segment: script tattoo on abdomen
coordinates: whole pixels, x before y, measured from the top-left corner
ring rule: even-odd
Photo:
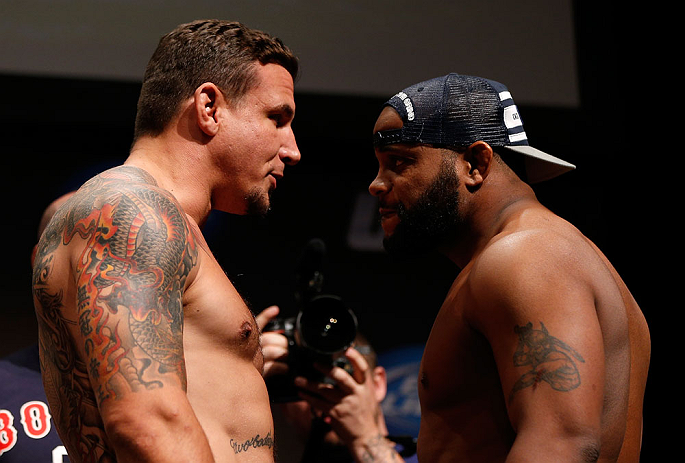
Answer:
[[[562,341],[550,335],[543,323],[540,322],[541,330],[533,329],[532,323],[528,323],[524,326],[515,326],[514,331],[519,335],[519,343],[513,357],[514,366],[520,367],[529,366],[530,370],[523,374],[514,385],[508,401],[511,401],[515,393],[527,387],[535,387],[543,381],[549,384],[556,391],[569,391],[578,387],[581,382],[579,372],[574,359],[582,363],[586,362],[579,353]]]
[[[274,442],[271,435],[270,431],[266,436],[262,438],[259,434],[243,442],[239,442],[234,440],[235,439],[230,439],[229,444],[233,449],[235,454],[237,454],[248,451],[248,450],[262,447],[273,448]]]

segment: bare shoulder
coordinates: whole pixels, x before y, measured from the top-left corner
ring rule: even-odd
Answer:
[[[613,267],[597,247],[571,224],[551,214],[540,214],[510,223],[472,262],[465,277],[466,318],[474,328],[485,336],[496,360],[512,426],[521,435],[548,435],[552,432],[583,442],[596,453],[598,442],[602,442],[602,453],[616,455],[622,440],[631,370],[636,376],[636,385],[643,376],[637,360],[631,365],[631,344],[649,346],[648,336],[639,309]],[[638,348],[633,360],[643,356],[643,348]],[[563,429],[558,427],[558,422],[574,425]],[[578,430],[577,434],[567,432],[571,428]],[[564,417],[557,421],[551,417]]]
[[[530,323],[537,327],[542,323],[560,333],[572,330],[580,337],[582,329],[587,334],[599,330],[601,321],[604,329],[612,327],[612,332],[620,332],[625,326],[625,311],[606,308],[623,306],[621,290],[608,262],[597,248],[575,227],[550,213],[535,220],[516,224],[497,236],[472,263],[465,282],[469,301],[465,315],[472,326],[495,342],[502,339],[502,330],[512,335],[514,327],[523,327]]]
[[[469,280],[472,290],[497,297],[514,298],[529,294],[538,295],[543,298],[547,292],[561,293],[581,290],[592,291],[597,278],[610,278],[610,273],[600,254],[587,238],[571,225],[555,217],[553,226],[536,226],[506,231],[493,239],[480,255],[475,259],[469,273]]]
[[[158,187],[153,177],[141,169],[128,166],[119,166],[106,171],[90,179],[56,211],[39,242],[36,260],[37,264],[52,256],[59,247],[68,248],[73,267],[85,248],[97,246],[96,242],[118,237],[125,240],[116,244],[109,240],[115,255],[123,255],[134,250],[143,250],[136,246],[144,237],[147,243],[155,248],[171,246],[190,246],[192,255],[195,239],[182,208],[170,193]],[[139,259],[143,258],[143,254],[138,254]],[[154,256],[148,255],[148,260]]]
[[[172,372],[184,383],[182,336],[183,317],[182,295],[191,274],[196,266],[198,253],[188,220],[181,207],[170,193],[159,188],[153,178],[140,169],[122,166],[104,172],[88,181],[58,210],[41,238],[34,271],[34,289],[39,307],[45,308],[50,301],[41,294],[74,293],[75,305],[66,296],[60,310],[64,317],[79,321],[80,332],[73,334],[82,340],[81,357],[96,356],[93,346],[103,337],[99,331],[111,329],[121,336],[123,326],[128,326],[131,338],[123,337],[116,341],[125,348],[141,348],[143,352],[135,355],[147,357]],[[111,373],[105,375],[103,371],[93,373],[104,382],[101,397],[117,395]]]

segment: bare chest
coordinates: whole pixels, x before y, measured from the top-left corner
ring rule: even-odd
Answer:
[[[261,353],[259,341],[259,332],[253,314],[214,258],[210,255],[202,253],[194,280],[185,291],[183,299],[184,313],[184,349],[187,355],[193,357],[196,352],[213,356],[217,355],[250,361],[261,370]]]
[[[273,428],[267,391],[262,376],[263,359],[259,339],[259,331],[253,315],[216,261],[204,254],[200,262],[195,278],[184,294],[184,351],[187,375],[187,392],[188,398],[206,434],[215,455],[234,456],[240,461],[273,461]]]
[[[433,409],[437,411],[458,408],[462,406],[470,407],[473,403],[483,400],[491,401],[493,395],[501,396],[501,388],[498,374],[491,350],[484,336],[472,327],[468,321],[468,310],[472,304],[468,288],[462,281],[457,280],[451,289],[435,320],[428,340],[426,344],[420,370],[418,386],[422,409],[427,410]]]
[[[485,338],[468,323],[467,315],[469,303],[468,295],[453,287],[437,316],[425,348],[419,375],[418,387],[422,413],[422,420],[419,438],[420,456],[427,461],[453,461],[457,458],[464,461],[497,461],[503,458],[513,439],[513,431],[509,423],[503,394],[492,352]]]

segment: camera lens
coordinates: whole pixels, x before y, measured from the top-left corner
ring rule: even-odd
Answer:
[[[312,299],[298,315],[297,324],[297,330],[305,346],[320,353],[327,354],[332,354],[342,351],[351,345],[356,335],[357,321],[354,313],[345,306],[339,297],[323,295]]]

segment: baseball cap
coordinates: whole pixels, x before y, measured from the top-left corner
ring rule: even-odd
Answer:
[[[374,136],[374,145],[379,146],[397,143],[419,143],[450,147],[466,147],[477,141],[484,141],[495,149],[503,147],[523,155],[528,183],[537,183],[547,180],[574,169],[574,165],[530,146],[517,108],[508,89],[501,83],[484,78],[451,73],[444,76],[431,79],[411,86],[394,95],[383,105],[393,107],[400,115],[404,123],[402,128],[376,132]]]

